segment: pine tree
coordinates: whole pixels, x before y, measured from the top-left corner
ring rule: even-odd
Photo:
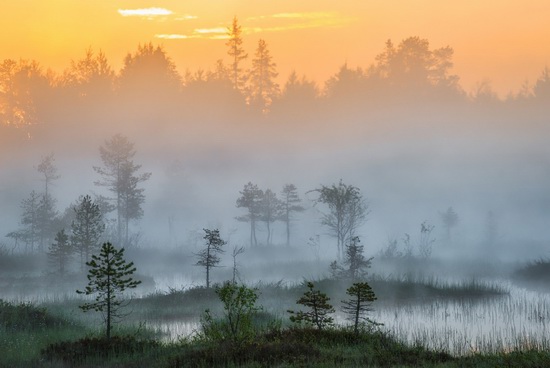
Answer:
[[[242,91],[246,82],[246,78],[240,65],[240,63],[246,59],[248,55],[244,50],[242,46],[243,41],[242,38],[242,31],[241,27],[238,23],[237,17],[235,16],[231,25],[228,29],[227,34],[229,38],[225,45],[228,47],[228,54],[231,58],[230,73],[233,86],[236,90]]]
[[[367,259],[363,254],[364,250],[364,246],[359,245],[360,241],[359,237],[355,236],[350,241],[345,248],[345,253],[343,262],[344,266],[340,265],[337,261],[332,262],[330,265],[332,276],[337,279],[349,279],[353,281],[366,277],[367,270],[371,265],[372,258]]]
[[[55,242],[51,244],[48,251],[48,255],[50,263],[56,269],[60,276],[64,276],[68,266],[71,257],[74,251],[74,249],[69,241],[69,236],[65,232],[65,230],[62,230],[57,233],[55,238]]]
[[[252,68],[250,74],[250,103],[252,107],[263,113],[267,113],[274,99],[279,93],[279,86],[275,81],[275,79],[278,75],[276,68],[276,64],[269,52],[266,42],[262,39],[260,39],[255,53],[255,57],[252,61]]]
[[[35,244],[37,244],[39,239],[38,222],[38,211],[40,199],[39,195],[34,191],[32,191],[27,199],[24,199],[21,204],[21,207],[23,211],[21,218],[21,223],[24,227],[21,233],[25,241],[26,247],[26,251],[28,250],[27,248],[30,247],[30,252],[34,251]]]
[[[343,301],[342,311],[347,314],[349,320],[353,321],[354,333],[358,335],[360,323],[362,321],[377,324],[366,317],[367,313],[373,310],[371,307],[372,303],[377,299],[369,284],[366,282],[358,282],[360,283],[355,283],[345,291],[351,297],[349,300]]]
[[[96,251],[100,246],[100,239],[105,229],[103,218],[99,205],[93,202],[90,196],[86,195],[79,198],[78,206],[74,207],[75,219],[71,225],[72,232],[71,241],[80,256],[81,268],[83,269],[84,264],[89,261],[89,257],[91,253]]]
[[[203,238],[206,242],[206,247],[200,251],[197,255],[199,259],[195,265],[205,267],[206,275],[206,287],[209,288],[210,286],[210,276],[211,268],[217,267],[220,261],[219,255],[225,251],[221,247],[227,243],[220,238],[219,230],[217,229],[211,230],[207,229],[203,229],[205,233]]]
[[[119,310],[126,305],[120,297],[123,292],[128,289],[136,288],[142,281],[132,279],[133,274],[136,270],[132,261],[127,263],[124,257],[124,248],[118,250],[110,243],[104,243],[101,248],[99,255],[92,255],[92,260],[85,264],[90,267],[87,275],[88,283],[84,291],[76,290],[78,294],[89,295],[96,294],[95,301],[81,305],[79,308],[86,312],[92,310],[103,313],[106,326],[106,338],[110,341],[112,325],[114,319],[122,317]]]
[[[56,221],[58,216],[58,212],[55,205],[56,201],[52,198],[50,194],[43,193],[40,197],[38,204],[36,215],[36,228],[38,236],[38,246],[40,251],[44,251],[47,244],[51,242],[55,236],[56,230]]]
[[[249,212],[245,215],[237,217],[237,221],[250,222],[250,246],[257,246],[256,229],[256,221],[260,220],[261,210],[261,203],[263,196],[263,191],[258,188],[258,186],[250,182],[245,185],[243,191],[240,192],[241,196],[237,200],[235,205],[239,208],[246,208]]]
[[[260,217],[264,222],[266,226],[267,234],[266,245],[271,245],[272,241],[272,235],[271,224],[277,220],[281,218],[282,214],[281,201],[277,198],[276,194],[269,189],[264,192],[261,202],[260,209]]]
[[[303,322],[308,325],[312,325],[316,327],[320,330],[333,325],[333,318],[328,315],[333,312],[334,314],[335,310],[331,304],[329,304],[330,299],[326,294],[314,289],[314,284],[311,282],[307,282],[307,287],[308,289],[304,294],[296,303],[300,304],[308,308],[308,310],[295,312],[291,310],[287,311],[291,314],[290,320],[295,323],[299,324]]]
[[[125,137],[117,133],[100,148],[100,154],[104,167],[94,167],[95,171],[102,176],[102,180],[95,182],[96,185],[105,186],[115,195],[114,201],[117,214],[117,235],[119,241],[128,244],[129,234],[129,224],[130,220],[135,220],[143,217],[143,211],[141,206],[145,200],[144,189],[138,187],[139,184],[149,179],[152,173],[136,174],[141,169],[141,165],[137,165],[132,161],[135,155],[134,144]]]
[[[446,236],[448,241],[451,241],[451,229],[457,225],[459,221],[459,217],[458,215],[452,207],[450,207],[444,212],[440,212],[440,217],[446,230]]]
[[[297,187],[293,184],[286,184],[283,188],[281,196],[282,210],[282,219],[285,223],[286,227],[287,242],[287,246],[291,245],[290,244],[290,224],[292,220],[292,212],[301,212],[305,210],[303,206],[300,205],[301,201],[297,192]]]
[[[45,185],[44,190],[45,195],[48,196],[49,192],[49,187],[52,181],[56,180],[60,178],[57,168],[54,163],[55,159],[54,153],[51,153],[46,156],[42,158],[40,163],[36,168],[39,172],[43,174],[44,178],[43,179]]]

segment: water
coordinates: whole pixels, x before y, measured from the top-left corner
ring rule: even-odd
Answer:
[[[504,288],[510,290],[510,294],[478,300],[439,300],[418,304],[393,304],[375,303],[369,318],[385,325],[380,328],[390,333],[399,340],[411,345],[418,344],[434,350],[447,352],[456,355],[466,355],[479,352],[489,353],[532,348],[550,349],[550,340],[547,336],[550,328],[550,295],[529,291],[507,284],[501,283]],[[190,337],[200,329],[200,318],[193,319],[148,323],[163,333],[164,341],[176,341],[182,337]],[[337,313],[336,322],[343,325],[347,323],[342,314]]]
[[[371,313],[371,319],[384,324],[383,328],[401,341],[411,345],[419,344],[431,349],[448,352],[454,355],[465,355],[478,352],[496,352],[532,348],[546,349],[550,347],[550,341],[547,336],[550,319],[550,296],[524,290],[508,285],[510,295],[488,298],[480,300],[439,300],[425,304],[376,306],[376,310]]]

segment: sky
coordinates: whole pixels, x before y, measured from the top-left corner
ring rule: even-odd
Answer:
[[[61,72],[74,60],[81,58],[87,48],[103,50],[116,70],[120,68],[125,55],[136,50],[138,44],[148,42],[163,45],[182,75],[186,70],[211,69],[219,58],[228,61],[224,37],[226,29],[236,15],[243,28],[244,47],[251,57],[260,38],[265,40],[278,67],[282,84],[292,70],[318,81],[320,86],[343,65],[368,67],[382,50],[388,38],[397,43],[410,35],[428,39],[432,48],[450,46],[455,50],[453,72],[459,75],[461,84],[468,93],[481,83],[488,82],[501,95],[520,90],[526,82],[533,84],[550,61],[550,0],[502,0],[498,1],[478,0],[447,1],[433,0],[318,0],[314,1],[278,0],[9,0],[0,2],[0,20],[3,30],[0,34],[0,59],[36,59],[46,68]]]

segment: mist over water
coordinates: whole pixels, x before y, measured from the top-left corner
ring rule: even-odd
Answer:
[[[409,37],[398,44],[388,43],[366,69],[343,66],[323,85],[293,72],[282,86],[275,84],[276,56],[269,53],[269,43],[259,43],[255,54],[238,67],[224,61],[181,76],[162,47],[146,44],[129,53],[120,72],[112,70],[106,55],[89,49],[81,60],[74,61],[64,75],[53,75],[35,62],[6,60],[3,64],[0,136],[0,228],[4,235],[21,228],[21,203],[34,190],[42,193],[45,182],[36,168],[42,158],[53,153],[59,178],[49,186],[58,214],[70,213],[80,195],[113,196],[106,188],[93,184],[101,179],[93,167],[102,165],[98,149],[118,133],[134,144],[136,165],[142,165],[138,172],[153,174],[138,186],[144,189],[143,217],[130,222],[131,247],[178,253],[190,264],[203,243],[202,228],[218,229],[231,246],[250,246],[250,224],[236,220],[246,212],[235,204],[248,181],[279,194],[286,183],[296,184],[305,211],[293,215],[290,250],[286,251],[286,232],[282,221],[272,223],[272,246],[290,260],[317,261],[317,269],[308,270],[308,277],[322,277],[328,273],[327,262],[336,258],[336,241],[320,221],[327,208],[317,202],[319,186],[343,183],[357,187],[368,205],[367,221],[356,230],[368,256],[377,256],[394,240],[402,252],[406,236],[416,248],[422,223],[432,227],[433,259],[468,261],[518,263],[548,256],[548,225],[550,221],[550,170],[548,69],[529,89],[500,100],[486,83],[473,93],[465,93],[452,69],[453,50],[449,47],[434,48],[420,37]],[[201,282],[200,268],[173,272],[190,284]],[[5,237],[0,242],[8,253],[24,253],[24,243]],[[145,266],[148,277],[167,280],[162,262]],[[458,222],[448,233],[441,215],[450,208],[458,214]],[[259,245],[266,245],[268,235],[262,221],[257,224]],[[263,275],[254,271],[248,281],[281,277],[275,274]],[[266,75],[254,75],[258,62],[271,72]],[[181,287],[168,282],[161,281],[162,287]],[[116,217],[112,212],[107,217],[111,225]],[[234,83],[247,75],[247,82]],[[292,275],[294,281],[307,275]],[[464,269],[465,277],[475,273]],[[243,73],[235,79],[235,70]]]

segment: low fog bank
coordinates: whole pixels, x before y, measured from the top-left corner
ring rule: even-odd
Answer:
[[[4,154],[1,161],[2,169],[0,227],[4,235],[18,228],[21,214],[20,203],[33,190],[42,191],[43,183],[36,167],[43,156],[53,151],[60,178],[50,187],[60,212],[70,205],[82,194],[110,195],[106,188],[93,185],[99,178],[92,166],[101,166],[98,147],[115,133],[122,133],[135,143],[135,163],[143,165],[140,172],[152,172],[151,179],[142,184],[146,198],[143,219],[132,223],[132,232],[139,235],[139,245],[158,248],[180,247],[192,251],[202,240],[195,235],[205,228],[219,228],[234,244],[249,245],[249,225],[234,219],[245,211],[236,207],[236,199],[248,181],[279,193],[286,182],[296,185],[306,211],[294,216],[292,245],[306,247],[310,238],[319,237],[328,258],[335,257],[335,241],[320,224],[320,215],[326,208],[315,204],[316,194],[310,191],[322,185],[336,184],[339,180],[358,187],[370,206],[367,221],[358,231],[368,254],[375,255],[393,239],[401,242],[406,233],[414,240],[423,222],[433,225],[434,256],[446,258],[463,257],[469,258],[484,257],[506,261],[546,257],[550,216],[550,149],[546,143],[548,128],[531,120],[530,130],[504,123],[500,125],[477,115],[478,121],[466,121],[464,116],[450,116],[443,122],[444,110],[435,115],[417,114],[405,118],[405,112],[397,111],[386,116],[323,118],[316,126],[309,121],[296,128],[272,118],[252,122],[171,122],[154,129],[147,123],[115,125],[92,134],[39,141],[30,140]],[[440,214],[451,206],[459,216],[459,223],[452,230],[452,242],[447,238]],[[273,246],[282,246],[286,239],[283,224],[277,221],[273,226]],[[493,214],[495,230],[490,248],[487,244],[487,215]],[[261,244],[266,236],[263,224],[258,224],[258,237]],[[12,239],[4,238],[1,242],[9,246]]]

